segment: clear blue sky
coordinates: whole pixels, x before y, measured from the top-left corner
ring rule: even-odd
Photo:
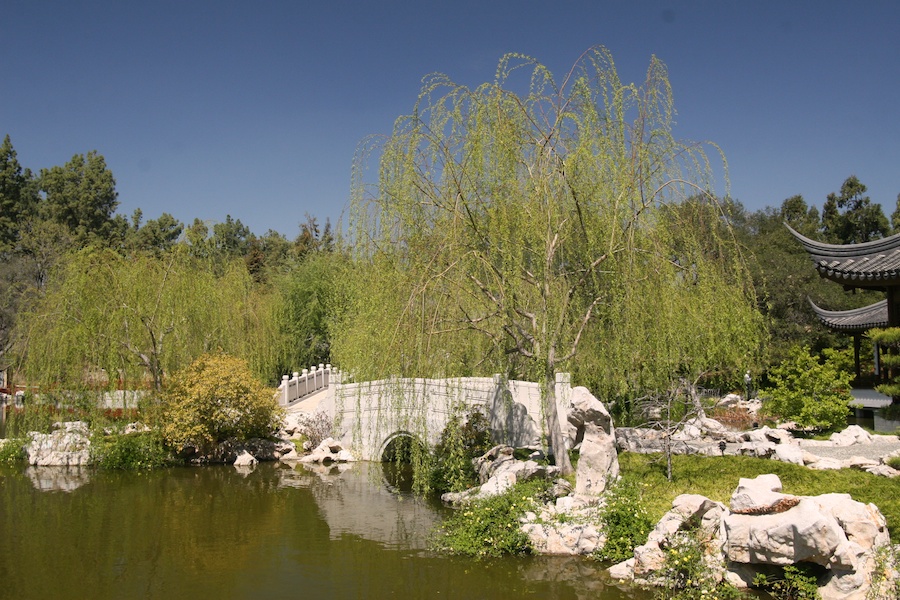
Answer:
[[[679,138],[714,141],[723,148],[730,166],[731,195],[755,211],[798,193],[817,206],[851,174],[857,175],[890,216],[900,189],[900,2],[650,1],[520,1],[386,2],[110,1],[104,2],[3,0],[0,31],[6,66],[0,79],[0,136],[9,133],[22,165],[34,170],[63,164],[75,154],[95,150],[104,155],[117,180],[121,215],[140,207],[148,219],[167,211],[180,220],[239,218],[259,235],[272,228],[293,238],[305,213],[336,222],[348,200],[352,159],[358,143],[369,134],[390,132],[395,117],[411,111],[423,76],[436,70],[471,86],[492,79],[500,56],[510,51],[532,55],[560,77],[586,48],[598,43],[610,48],[623,81],[642,81],[652,54],[667,63],[678,112],[676,134]]]

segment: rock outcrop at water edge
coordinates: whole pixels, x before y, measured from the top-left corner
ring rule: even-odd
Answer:
[[[810,563],[824,567],[825,573],[818,582],[822,600],[863,600],[872,584],[876,552],[890,543],[885,519],[876,506],[855,501],[847,494],[827,494],[810,497],[783,494],[779,477],[770,474],[751,479],[741,479],[731,499],[729,507],[701,496],[683,495],[675,499],[672,510],[667,513],[649,536],[646,544],[635,549],[634,557],[609,569],[613,577],[652,584],[658,583],[665,561],[665,551],[676,533],[695,527],[705,532],[708,567],[716,575],[739,587],[746,587],[752,582],[754,574],[769,567]]]
[[[54,431],[48,434],[33,432],[28,433],[29,441],[25,446],[28,464],[34,466],[83,466],[90,463],[90,442],[89,431],[87,423],[80,421],[72,422],[56,423]]]
[[[350,451],[343,448],[341,442],[329,437],[324,440],[314,449],[307,455],[298,458],[299,462],[309,464],[325,464],[351,462],[355,461],[355,459]]]

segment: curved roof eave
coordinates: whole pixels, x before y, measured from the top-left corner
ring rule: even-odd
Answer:
[[[809,253],[819,256],[832,256],[836,259],[845,259],[860,256],[864,256],[900,250],[900,233],[867,242],[843,245],[826,243],[813,240],[801,234],[792,228],[788,223],[784,224],[794,236],[804,247]]]
[[[830,311],[817,306],[809,296],[807,299],[820,321],[827,326],[835,330],[861,332],[877,327],[888,327],[888,317],[887,300],[882,300],[867,306],[849,310],[839,311]]]

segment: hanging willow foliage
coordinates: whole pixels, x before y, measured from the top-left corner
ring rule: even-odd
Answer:
[[[673,101],[665,66],[653,57],[643,85],[622,83],[607,49],[598,46],[585,53],[559,85],[545,67],[528,57],[512,54],[501,58],[495,80],[471,90],[440,74],[427,77],[412,114],[398,118],[391,137],[366,140],[357,158],[349,229],[356,262],[346,287],[348,302],[332,339],[334,360],[363,379],[391,375],[442,376],[499,373],[544,381],[546,418],[558,464],[568,467],[553,394],[554,372],[584,363],[609,380],[604,387],[619,392],[635,383],[658,385],[663,372],[690,367],[693,353],[716,355],[716,348],[694,345],[696,330],[725,317],[716,345],[736,343],[740,348],[723,356],[731,368],[754,350],[731,335],[752,330],[756,349],[761,331],[739,252],[716,250],[733,246],[726,227],[707,228],[703,233],[679,228],[669,207],[698,194],[710,197],[714,175],[703,144],[677,141],[672,134]],[[729,294],[727,315],[702,305],[716,294]],[[378,160],[378,182],[370,186],[364,180],[365,166]],[[655,331],[653,317],[670,322]],[[699,243],[710,230],[718,237]]]
[[[111,250],[86,249],[66,257],[50,277],[46,288],[29,298],[18,317],[14,349],[20,379],[44,389],[114,388],[118,385],[131,389],[148,385],[160,390],[165,377],[205,353],[223,350],[248,359],[257,374],[271,377],[274,355],[274,298],[252,287],[252,281],[242,263],[236,262],[218,276],[205,265],[178,248],[161,257],[142,255],[124,257]]]

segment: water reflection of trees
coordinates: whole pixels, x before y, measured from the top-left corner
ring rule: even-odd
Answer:
[[[231,467],[178,468],[146,473],[93,472],[90,481],[67,493],[38,491],[24,469],[0,469],[0,598],[34,599],[190,598],[249,598],[295,596],[314,598],[515,598],[520,596],[611,599],[650,597],[626,595],[603,585],[602,566],[583,559],[522,558],[482,561],[437,555],[424,549],[430,526],[440,518],[440,511],[418,498],[390,494],[382,480],[380,464],[358,464],[342,473],[340,469],[313,471],[263,463],[244,476]]]

